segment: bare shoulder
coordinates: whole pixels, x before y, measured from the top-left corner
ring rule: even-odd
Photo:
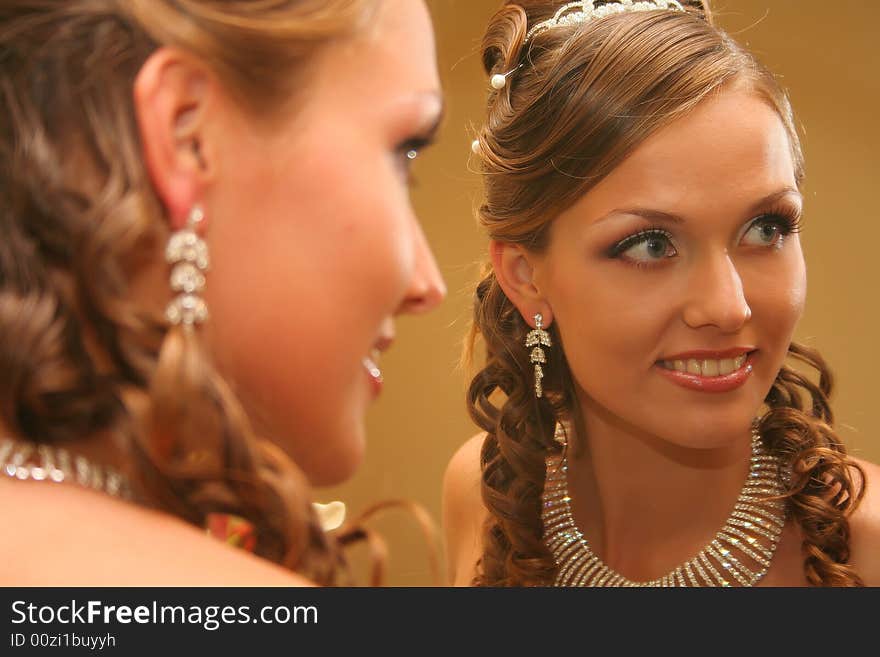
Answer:
[[[475,490],[479,494],[481,477],[480,458],[482,446],[486,436],[484,431],[469,439],[457,449],[447,466],[444,477],[444,492],[449,495],[458,496],[464,493],[469,500]]]
[[[867,586],[880,586],[880,466],[860,459],[853,459],[862,469],[865,475],[865,486],[864,495],[861,502],[850,518],[851,544],[851,562]]]
[[[265,560],[213,539],[198,529],[172,516],[129,504],[102,494],[72,486],[1,480],[0,485],[0,504],[5,510],[5,519],[17,530],[0,532],[0,586],[307,586],[308,580]]]
[[[480,456],[485,433],[480,433],[469,439],[455,452],[446,469],[443,482],[443,500],[442,517],[446,547],[449,582],[455,585],[466,586],[472,581],[477,561],[482,553],[481,542],[482,528],[487,512],[482,502]]]

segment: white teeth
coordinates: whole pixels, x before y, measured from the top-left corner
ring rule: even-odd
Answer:
[[[666,360],[662,361],[663,368],[700,376],[709,377],[724,376],[742,368],[748,356],[744,354],[736,358],[718,359],[712,359]]]
[[[718,369],[719,375],[724,375],[729,374],[737,369],[734,359],[721,359],[719,363]]]
[[[718,376],[719,372],[719,362],[716,360],[703,360],[701,364],[701,370],[703,376],[711,377]]]

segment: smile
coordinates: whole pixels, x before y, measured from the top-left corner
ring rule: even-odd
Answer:
[[[694,358],[667,360],[661,360],[656,363],[657,368],[661,375],[677,385],[693,390],[704,392],[726,392],[734,390],[742,386],[749,378],[753,370],[753,357],[756,352],[752,351],[734,357],[722,358]]]
[[[710,377],[723,376],[731,373],[743,367],[747,357],[748,356],[744,354],[736,358],[714,359],[703,359],[673,360],[675,361],[667,360],[661,361],[660,364],[667,369],[705,377]]]

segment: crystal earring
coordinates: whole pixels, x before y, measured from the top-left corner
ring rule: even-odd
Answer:
[[[198,226],[204,219],[204,214],[200,206],[196,205],[190,211],[186,226],[172,234],[167,245],[165,254],[166,260],[172,267],[170,278],[171,289],[179,294],[166,307],[166,318],[174,325],[182,324],[188,328],[205,321],[208,317],[207,305],[201,295],[205,287],[206,280],[204,273],[209,268],[209,261],[207,244],[196,232]]]
[[[544,378],[544,374],[542,365],[546,364],[546,354],[541,345],[548,347],[552,346],[551,338],[548,332],[542,327],[543,319],[541,313],[536,313],[534,319],[536,328],[529,332],[525,340],[525,346],[532,349],[530,353],[530,360],[534,365],[534,382],[536,398],[541,398],[543,394],[542,379]]]
[[[558,421],[555,426],[554,435],[554,441],[563,447],[567,447],[567,432],[566,428],[561,421]]]

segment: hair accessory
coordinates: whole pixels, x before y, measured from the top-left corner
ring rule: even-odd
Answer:
[[[346,504],[340,501],[335,500],[325,504],[313,502],[312,506],[324,531],[329,532],[338,528],[344,523],[346,512]]]
[[[528,333],[524,343],[527,348],[532,348],[530,355],[530,360],[534,365],[534,381],[536,398],[541,398],[543,395],[542,381],[544,374],[542,365],[546,364],[546,355],[541,345],[548,347],[552,346],[552,341],[550,335],[542,326],[543,318],[540,313],[536,313],[534,319],[536,328]]]
[[[204,322],[209,315],[204,299],[200,296],[205,286],[205,273],[209,266],[209,261],[207,244],[196,232],[197,227],[204,219],[204,214],[200,206],[196,205],[191,210],[185,227],[171,235],[165,253],[167,262],[173,266],[170,277],[171,290],[179,293],[169,304],[166,309],[166,318],[174,325],[183,324],[187,327]]]
[[[783,500],[787,470],[780,459],[766,450],[757,428],[752,428],[750,469],[732,512],[714,538],[692,558],[661,577],[648,581],[632,581],[607,566],[592,550],[573,518],[567,481],[567,459],[564,453],[551,455],[546,458],[546,478],[542,500],[542,516],[545,543],[552,554],[558,569],[553,586],[665,587],[680,586],[754,586],[768,571],[786,521],[786,508]]]
[[[677,0],[646,0],[642,1],[628,0],[619,0],[608,2],[597,7],[596,0],[583,0],[567,3],[558,9],[552,18],[536,24],[527,33],[523,43],[524,48],[536,34],[558,27],[585,23],[591,20],[614,14],[645,11],[667,10],[685,12],[684,6]],[[498,91],[506,86],[507,78],[522,67],[522,62],[518,66],[503,74],[499,73],[494,75],[490,78],[490,85]]]
[[[205,530],[208,535],[236,548],[253,553],[257,546],[257,533],[256,528],[252,522],[238,515],[220,512],[211,512],[205,515]]]
[[[503,74],[499,73],[492,75],[490,79],[490,86],[496,90],[502,90],[506,85],[507,81],[507,77],[511,75],[522,67],[523,65],[521,62],[518,66]]]
[[[539,23],[532,27],[527,33],[524,44],[528,43],[536,34],[557,27],[585,23],[591,20],[614,14],[633,12],[662,10],[685,11],[684,7],[676,0],[647,0],[643,1],[625,0],[618,0],[614,2],[607,2],[597,7],[595,0],[584,0],[568,3],[559,8],[552,18]]]

